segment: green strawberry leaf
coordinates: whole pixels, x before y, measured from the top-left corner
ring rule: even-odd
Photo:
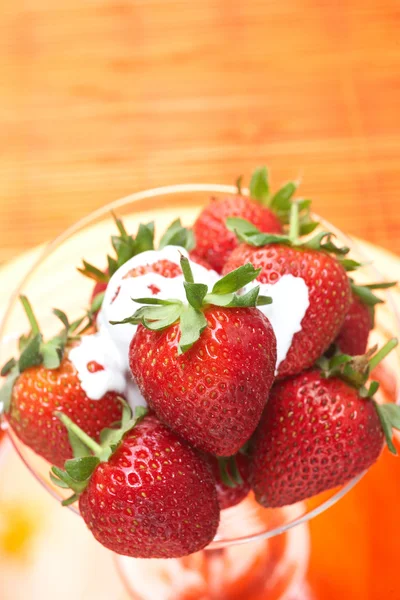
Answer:
[[[113,428],[107,428],[103,429],[100,435],[101,446],[104,448],[110,447],[114,451],[121,441],[124,435],[134,427],[139,422],[144,418],[148,412],[147,407],[136,407],[134,416],[132,410],[125,400],[120,398],[123,408],[123,412],[120,427],[112,429]]]
[[[19,299],[22,304],[26,314],[29,322],[31,326],[31,333],[32,337],[40,334],[40,328],[37,320],[35,316],[31,305],[27,297],[22,294]]]
[[[400,406],[393,404],[385,404],[381,405],[375,402],[375,406],[380,420],[385,437],[388,448],[391,453],[396,455],[397,453],[396,447],[394,446],[393,439],[393,428],[400,431]]]
[[[68,498],[63,500],[61,504],[65,507],[69,506],[76,502],[79,498],[79,494],[77,493],[74,494]]]
[[[212,294],[227,294],[235,292],[239,290],[258,277],[262,269],[255,269],[251,263],[248,263],[232,271],[215,283],[212,290]]]
[[[65,463],[65,470],[68,475],[75,481],[79,482],[83,482],[89,479],[93,472],[96,467],[100,462],[99,458],[95,456],[86,456],[67,460]]]
[[[19,370],[21,373],[25,370],[33,366],[39,366],[42,362],[42,356],[40,351],[42,339],[42,335],[38,333],[30,340],[22,352],[19,358],[18,364]]]
[[[334,244],[331,237],[336,237],[331,232],[322,231],[317,234],[312,238],[299,245],[308,249],[318,250],[322,250],[339,255],[346,255],[349,251],[349,247],[339,247]]]
[[[254,199],[259,201],[262,205],[267,205],[269,200],[269,189],[268,172],[266,167],[262,166],[255,169],[255,170],[251,178],[249,189],[250,197]]]
[[[146,251],[154,249],[154,222],[151,222],[147,224],[140,224],[135,240],[133,249],[134,253],[130,258],[135,255]]]
[[[373,381],[371,383],[369,389],[364,388],[373,369],[398,345],[398,340],[392,337],[382,348],[377,351],[377,345],[370,349],[365,355],[357,356],[353,356],[342,354],[336,347],[334,356],[323,356],[315,362],[323,376],[328,378],[337,376],[343,379],[358,389],[361,397],[370,397],[377,391],[379,384]]]
[[[363,286],[371,290],[378,289],[388,289],[392,287],[394,287],[398,285],[398,281],[395,281],[391,282],[380,282],[372,284],[366,284]]]
[[[356,294],[361,300],[365,304],[369,306],[374,306],[377,304],[385,302],[375,295],[368,287],[364,286],[357,285],[352,282],[351,284],[351,288],[354,294]]]
[[[229,464],[229,470],[231,474],[231,479],[238,485],[239,485],[243,484],[243,480],[239,471],[235,456],[231,456],[228,460]]]
[[[89,310],[89,313],[91,316],[97,313],[101,308],[102,304],[104,300],[105,292],[103,291],[104,292],[100,292],[93,298],[92,303]]]
[[[238,240],[252,246],[258,247],[276,243],[292,245],[288,236],[284,235],[268,234],[260,232],[254,225],[244,219],[231,217],[226,220],[226,225],[229,230],[236,234]]]
[[[173,245],[183,247],[188,251],[192,250],[195,246],[195,239],[193,231],[183,227],[179,218],[172,223],[163,235],[160,241],[159,246],[160,250],[164,248],[169,245]]]
[[[163,306],[167,306],[181,302],[178,300],[173,299],[169,300],[166,300],[159,298],[153,296],[153,297],[136,298],[132,298],[132,301],[139,304],[154,305]]]
[[[237,217],[228,217],[226,221],[226,225],[229,230],[237,234],[257,234],[261,233],[259,229],[248,220]]]
[[[269,203],[269,207],[279,216],[284,217],[290,213],[291,199],[298,188],[299,182],[290,181],[278,190],[272,197]]]
[[[83,261],[83,267],[79,267],[77,270],[84,276],[93,280],[99,283],[107,283],[109,279],[109,274],[102,271],[93,265],[84,260]]]
[[[206,302],[213,305],[227,308],[236,307],[252,307],[272,304],[272,298],[265,296],[259,296],[260,287],[256,286],[250,290],[245,294],[241,295],[233,294],[235,293],[221,295],[215,294],[210,294],[206,296]]]
[[[6,413],[9,411],[12,393],[13,388],[14,384],[20,373],[17,365],[15,365],[8,375],[4,383],[0,389],[0,413]]]
[[[73,453],[74,458],[79,458],[84,457],[90,455],[90,450],[88,447],[72,430],[68,429],[68,436],[69,440]]]
[[[342,258],[341,261],[342,266],[344,267],[347,272],[351,272],[356,270],[362,266],[362,264],[352,259],[346,258]]]
[[[50,474],[53,474],[53,478],[52,481],[57,485],[62,488],[66,489],[66,486],[76,492],[80,493],[86,486],[80,482],[74,479],[65,471],[53,465],[51,468]],[[57,481],[61,481],[61,484]]]
[[[227,487],[231,488],[235,488],[236,484],[233,480],[229,471],[228,467],[228,463],[229,459],[224,457],[218,457],[219,472],[220,478],[223,484]]]
[[[203,313],[195,309],[189,304],[188,306],[183,308],[180,317],[180,330],[181,334],[179,346],[181,352],[185,352],[191,348],[196,341],[200,338],[201,334],[207,326],[207,321]]]
[[[361,300],[365,304],[372,307],[379,303],[383,303],[385,301],[380,298],[374,294],[372,290],[381,289],[388,289],[397,285],[397,282],[385,282],[373,284],[360,285],[356,285],[352,279],[351,281],[351,286],[353,293],[357,295]]]
[[[46,368],[51,370],[59,368],[62,360],[64,347],[56,342],[50,341],[41,345],[41,362]]]
[[[359,390],[359,395],[363,398],[371,398],[375,395],[379,388],[380,384],[376,381],[372,381],[369,386],[369,388],[362,386]]]
[[[69,321],[67,315],[62,311],[58,309],[53,309],[53,313],[62,323],[67,332],[69,332],[68,331],[70,327]]]
[[[57,477],[50,471],[49,476],[51,481],[57,486],[64,489],[70,489],[70,487],[66,482],[62,480]]]
[[[117,260],[107,255],[107,262],[108,268],[107,267],[108,274],[108,276],[107,283],[111,277],[118,269],[120,265],[118,264]]]
[[[17,364],[16,360],[13,358],[11,358],[3,367],[1,370],[0,374],[3,378],[4,377],[10,373]]]
[[[194,283],[194,279],[192,271],[190,264],[190,261],[183,255],[181,255],[180,264],[185,281],[189,283]]]
[[[154,330],[161,330],[175,323],[179,319],[183,305],[180,301],[176,303],[163,306],[144,306],[137,310],[133,317],[133,323],[135,324],[142,323],[147,329]]]
[[[194,308],[198,310],[202,307],[204,299],[208,291],[207,285],[199,283],[193,283],[185,281],[184,286],[187,299],[190,305]]]

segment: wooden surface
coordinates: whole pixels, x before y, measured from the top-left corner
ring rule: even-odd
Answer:
[[[400,138],[399,33],[400,16],[398,0],[230,0],[57,0],[3,0],[0,29],[1,123],[0,152],[0,263],[10,259],[22,251],[52,237],[92,209],[129,192],[156,185],[191,181],[231,183],[241,172],[247,176],[258,163],[268,162],[276,184],[290,177],[303,175],[302,193],[315,199],[315,209],[345,230],[400,253]]]

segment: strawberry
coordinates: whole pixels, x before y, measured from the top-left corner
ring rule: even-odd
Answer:
[[[209,270],[213,270],[210,264],[204,258],[200,256],[196,250],[193,250],[189,252],[189,257],[191,261]]]
[[[79,509],[84,520],[95,538],[104,546],[116,553],[138,558],[169,558],[185,556],[202,549],[212,541],[219,523],[219,508],[214,478],[206,459],[162,424],[154,415],[143,416],[143,412],[139,412],[139,419],[134,419],[128,406],[124,404],[124,414],[120,429],[103,432],[101,445],[96,444],[64,415],[57,413],[60,419],[80,442],[88,447],[88,454],[65,463],[65,471],[53,467],[51,477],[53,482],[63,487],[71,487],[76,493],[63,504],[73,503],[79,496]]]
[[[45,344],[28,300],[22,296],[22,301],[31,323],[32,329],[30,336],[21,339],[22,349],[18,362],[13,359],[3,368],[2,375],[9,375],[1,391],[1,397],[8,422],[21,441],[53,464],[62,466],[67,459],[73,456],[67,433],[53,413],[57,410],[62,410],[83,427],[86,433],[98,440],[101,429],[110,425],[121,418],[121,405],[116,393],[109,393],[97,401],[89,399],[81,386],[76,369],[68,358],[68,353],[71,346],[68,338],[76,323],[71,328],[64,313],[55,311],[64,324],[64,332]],[[94,363],[93,368],[98,368]]]
[[[220,509],[223,510],[234,506],[240,503],[248,494],[250,490],[249,475],[249,469],[250,465],[248,456],[240,452],[236,456],[228,458],[220,458],[210,457],[210,461],[215,479]]]
[[[161,300],[157,298],[140,299],[134,301],[151,304],[141,308],[132,316],[122,321],[139,325],[130,345],[129,359],[131,371],[142,394],[157,416],[178,434],[201,450],[221,456],[232,456],[242,447],[256,427],[273,381],[276,358],[276,340],[270,323],[255,306],[270,302],[269,298],[259,297],[257,287],[241,297],[234,293],[258,275],[251,265],[246,265],[217,282],[209,294],[207,285],[194,283],[189,261],[182,256],[181,263],[185,279],[184,285],[188,304],[175,300]]]
[[[312,365],[315,361],[331,344],[340,330],[350,306],[351,298],[350,283],[344,267],[334,254],[341,256],[348,252],[348,248],[338,248],[334,245],[328,232],[322,232],[306,242],[299,241],[298,208],[295,202],[292,206],[291,231],[289,236],[275,236],[261,233],[248,222],[238,219],[228,219],[228,225],[244,243],[237,247],[232,253],[224,268],[224,274],[248,262],[261,271],[256,280],[262,284],[275,284],[283,276],[289,274],[303,279],[308,289],[309,304],[301,323],[301,330],[294,334],[287,356],[279,363],[278,376],[283,377],[298,373]]]
[[[336,346],[344,353],[354,356],[364,354],[367,348],[369,335],[374,325],[374,308],[376,304],[384,302],[371,291],[377,289],[386,289],[396,285],[396,282],[381,283],[366,285],[355,285],[351,279],[352,291],[352,300],[341,329],[335,341]]]
[[[115,258],[108,255],[107,260],[108,265],[106,270],[102,270],[83,260],[83,266],[78,269],[83,275],[97,282],[91,294],[92,301],[99,294],[105,291],[109,281],[112,276],[122,265],[135,256],[143,252],[155,249],[154,240],[154,223],[140,224],[138,230],[136,237],[129,235],[122,221],[113,214],[114,218],[119,234],[111,237],[112,246],[115,252]],[[179,246],[184,248],[189,251],[193,249],[195,244],[192,231],[183,227],[179,218],[170,225],[161,238],[159,245],[159,251],[169,245]],[[162,273],[165,277],[175,276]]]
[[[372,382],[368,390],[364,387],[370,372],[387,353],[397,344],[397,340],[392,340],[380,352],[371,357],[373,351],[362,357],[352,358],[346,355],[336,355],[331,360],[323,359],[319,363],[325,370],[314,368],[275,384],[251,445],[252,460],[250,474],[251,485],[259,503],[266,507],[276,507],[291,504],[343,484],[370,467],[378,458],[382,450],[385,436],[390,450],[396,452],[392,440],[392,427],[400,428],[400,407],[392,404],[378,405],[372,397],[378,387],[377,382]]]
[[[238,195],[219,198],[213,197],[209,205],[204,208],[195,222],[193,228],[196,240],[196,255],[206,260],[218,273],[222,273],[223,268],[231,253],[238,245],[237,237],[226,226],[226,220],[231,217],[235,217],[247,220],[263,232],[270,233],[283,233],[282,225],[287,222],[288,212],[290,208],[290,200],[297,188],[298,182],[290,182],[285,185],[273,195],[270,194],[267,170],[264,166],[255,170],[250,183],[250,198],[241,193],[241,178],[237,182]],[[304,222],[310,223],[308,210],[305,204]]]

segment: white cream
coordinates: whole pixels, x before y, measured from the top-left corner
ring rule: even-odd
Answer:
[[[111,278],[107,288],[102,306],[97,319],[98,333],[91,335],[83,336],[80,345],[70,351],[70,359],[76,368],[83,388],[90,399],[98,400],[110,391],[119,393],[127,398],[132,407],[146,404],[132,378],[129,369],[129,346],[137,327],[131,324],[111,325],[110,321],[120,321],[132,315],[141,305],[131,299],[155,296],[162,299],[176,298],[185,301],[184,282],[183,274],[173,278],[167,278],[155,273],[149,273],[136,277],[123,278],[135,267],[153,264],[160,260],[168,260],[179,266],[181,254],[189,256],[184,249],[173,246],[169,246],[159,251],[148,251],[134,257],[125,263]],[[256,281],[246,286],[245,291],[256,285],[260,285],[260,293],[273,297],[273,304],[259,308],[270,319],[277,341],[277,368],[287,355],[295,333],[301,330],[301,323],[309,305],[308,289],[303,279],[285,274],[276,284],[261,284]],[[210,271],[198,264],[191,262],[192,269],[195,281],[207,284],[211,288],[220,276],[214,271]],[[88,365],[93,360],[104,368],[94,373],[88,370]],[[155,287],[160,291],[154,294]]]
[[[122,325],[111,325],[110,321],[120,321],[130,316],[142,305],[133,302],[132,298],[155,297],[166,299],[176,298],[185,301],[184,280],[183,275],[168,279],[156,273],[147,273],[141,276],[124,278],[133,268],[153,264],[160,260],[168,260],[176,265],[180,264],[181,255],[188,257],[186,250],[173,246],[168,246],[162,250],[145,252],[134,257],[121,266],[111,278],[107,288],[102,306],[97,319],[98,333],[91,335],[83,336],[80,345],[70,351],[69,358],[76,368],[83,388],[90,399],[97,400],[103,397],[108,391],[114,391],[126,397],[132,407],[146,404],[131,376],[129,369],[129,346],[137,327],[129,323]],[[196,282],[206,283],[211,288],[219,277],[215,271],[211,271],[191,261],[191,267]],[[92,361],[96,362],[104,368],[94,373],[88,370],[88,364]],[[159,290],[156,294],[153,286]]]
[[[274,284],[264,284],[257,281],[250,284],[246,288],[247,291],[256,285],[260,286],[260,295],[270,296],[273,300],[272,304],[258,307],[269,320],[275,333],[277,344],[277,357],[276,370],[286,357],[291,345],[294,335],[301,330],[301,323],[309,306],[309,291],[304,279],[289,274],[285,274]]]

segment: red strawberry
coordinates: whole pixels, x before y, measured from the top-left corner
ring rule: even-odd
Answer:
[[[343,353],[355,356],[364,354],[367,348],[369,335],[374,325],[374,306],[384,301],[376,296],[372,290],[379,289],[386,289],[395,286],[397,282],[388,282],[365,285],[356,285],[351,279],[352,291],[352,301],[339,334],[335,341],[336,346],[338,346]]]
[[[335,343],[342,352],[351,355],[361,355],[365,353],[367,349],[369,334],[373,326],[373,322],[370,307],[362,302],[360,298],[353,293],[351,303],[342,326],[336,339]]]
[[[151,264],[142,265],[135,267],[128,272],[123,278],[137,277],[149,273],[156,273],[164,277],[169,278],[174,278],[182,274],[180,266],[174,263],[169,260],[163,259]]]
[[[225,225],[227,217],[237,217],[244,218],[258,227],[261,231],[278,233],[282,232],[282,226],[276,215],[268,208],[264,207],[256,201],[241,195],[218,198],[212,198],[210,204],[204,208],[196,220],[193,227],[196,239],[196,254],[208,262],[217,272],[221,273],[224,265],[232,251],[238,244],[235,234],[229,231]]]
[[[24,371],[17,379],[13,387],[9,412],[7,419],[14,432],[28,446],[51,463],[62,467],[65,461],[73,456],[67,433],[65,429],[54,415],[55,410],[62,411],[83,428],[86,433],[98,441],[101,429],[110,426],[121,418],[121,404],[116,393],[109,393],[99,400],[90,400],[82,389],[75,368],[68,358],[64,357],[59,368],[51,370],[41,366],[34,366]]]
[[[53,468],[54,475],[69,483],[73,477],[72,488],[79,494],[79,507],[82,516],[95,538],[106,547],[116,553],[139,558],[169,558],[185,556],[202,549],[212,541],[219,523],[219,508],[214,479],[206,459],[164,426],[154,415],[149,415],[124,434],[124,425],[119,431],[122,441],[114,438],[110,443],[114,451],[105,445],[91,447],[97,455],[66,462],[66,473]],[[62,415],[61,420],[79,437],[81,432]],[[69,501],[76,500],[75,494]]]
[[[329,252],[347,252],[347,249],[337,249],[330,240],[330,234],[319,234],[308,242],[301,244],[296,237],[292,240],[287,236],[270,236],[262,234],[253,228],[246,233],[246,229],[252,226],[248,223],[233,218],[229,225],[238,231],[238,227],[244,230],[237,234],[249,244],[242,244],[234,250],[224,268],[224,274],[248,262],[261,271],[256,280],[264,284],[274,284],[286,273],[303,279],[307,285],[309,296],[309,305],[301,324],[301,330],[294,335],[291,346],[285,358],[279,365],[278,374],[280,378],[298,373],[312,365],[315,361],[331,344],[340,330],[350,306],[351,298],[350,284],[345,270],[340,261]],[[323,242],[324,237],[328,237],[328,242]]]
[[[130,365],[132,373],[145,399],[158,416],[180,435],[202,450],[222,456],[229,456],[237,452],[250,436],[256,427],[273,381],[276,358],[276,344],[271,325],[261,312],[251,308],[244,309],[210,307],[203,312],[207,320],[207,326],[198,342],[184,354],[178,353],[180,339],[179,326],[174,325],[163,331],[151,331],[140,324],[130,346]]]
[[[189,252],[189,257],[191,261],[195,263],[200,265],[209,270],[213,270],[210,264],[202,257],[198,254],[196,250],[191,250],[193,251]]]
[[[211,203],[202,210],[193,227],[196,240],[195,253],[206,260],[220,274],[231,253],[238,245],[237,239],[231,230],[226,227],[226,219],[234,217],[244,219],[251,223],[262,232],[271,233],[283,233],[282,225],[288,222],[292,197],[297,188],[298,182],[289,182],[271,196],[266,166],[255,169],[251,179],[249,189],[250,197],[244,196],[241,191],[241,178],[237,181],[238,195],[219,198],[212,198]],[[309,201],[301,201],[302,221],[302,226],[310,228],[311,223],[309,211]]]
[[[96,297],[97,296],[103,292],[105,292],[107,288],[108,283],[106,282],[104,282],[98,281],[95,285],[92,292],[91,297],[91,302],[93,302]]]
[[[371,368],[394,346],[392,342],[383,353],[372,358],[369,367],[361,360],[362,368],[358,373],[355,361],[354,371],[350,362],[343,362],[344,357],[331,359],[339,365],[339,369],[328,370],[329,378],[318,369],[313,369],[275,384],[252,442],[252,459],[250,481],[258,502],[266,507],[276,507],[291,504],[345,483],[371,466],[379,458],[386,434],[389,447],[395,451],[391,438],[391,428],[400,426],[400,408],[394,405],[379,406],[369,396],[377,390],[377,383],[373,383],[368,391],[360,385],[365,383]]]
[[[248,494],[250,490],[249,475],[250,464],[248,456],[239,452],[235,457],[218,459],[210,456],[210,460],[215,478],[219,504],[221,510],[232,507],[240,503]]]
[[[115,258],[108,255],[107,260],[108,266],[106,270],[102,270],[83,260],[83,266],[78,270],[85,276],[97,282],[92,294],[91,298],[93,302],[96,295],[104,291],[111,277],[122,265],[135,256],[143,252],[155,249],[154,242],[154,223],[145,224],[140,224],[138,230],[136,237],[128,234],[122,220],[114,216],[114,219],[118,229],[119,235],[111,237],[112,244],[115,252]],[[193,249],[194,245],[194,237],[192,231],[182,226],[180,219],[176,219],[169,227],[161,238],[159,246],[160,250],[168,245],[172,245],[182,247],[189,251]],[[168,277],[174,277],[175,275],[167,274],[167,270],[158,270],[154,267],[142,272],[138,270],[137,274],[143,274],[149,272],[156,272]],[[170,261],[164,261],[171,264]]]
[[[94,401],[88,398],[82,388],[75,368],[68,358],[68,350],[71,346],[66,347],[70,328],[66,315],[60,311],[55,311],[65,325],[65,330],[57,337],[45,344],[27,298],[20,297],[32,326],[32,330],[28,338],[21,338],[23,349],[17,362],[13,359],[2,369],[2,375],[9,375],[0,392],[7,419],[15,434],[27,445],[50,462],[61,467],[67,459],[72,458],[71,445],[66,431],[54,415],[54,410],[62,410],[83,428],[87,434],[98,440],[101,429],[110,426],[121,418],[121,404],[116,393],[109,393],[99,400]],[[99,365],[93,364],[93,370]],[[75,326],[74,335],[78,332]]]
[[[131,371],[145,399],[161,420],[199,449],[221,456],[232,456],[242,447],[256,427],[273,381],[276,361],[276,340],[270,323],[255,306],[257,302],[269,300],[258,298],[258,288],[245,296],[237,296],[234,292],[258,275],[251,265],[247,265],[216,283],[211,293],[207,294],[207,286],[194,283],[188,260],[183,257],[181,262],[186,279],[185,288],[189,303],[186,307],[182,302],[151,299],[151,306],[140,308],[133,317],[128,317],[124,322],[141,323],[131,343],[129,356]]]

